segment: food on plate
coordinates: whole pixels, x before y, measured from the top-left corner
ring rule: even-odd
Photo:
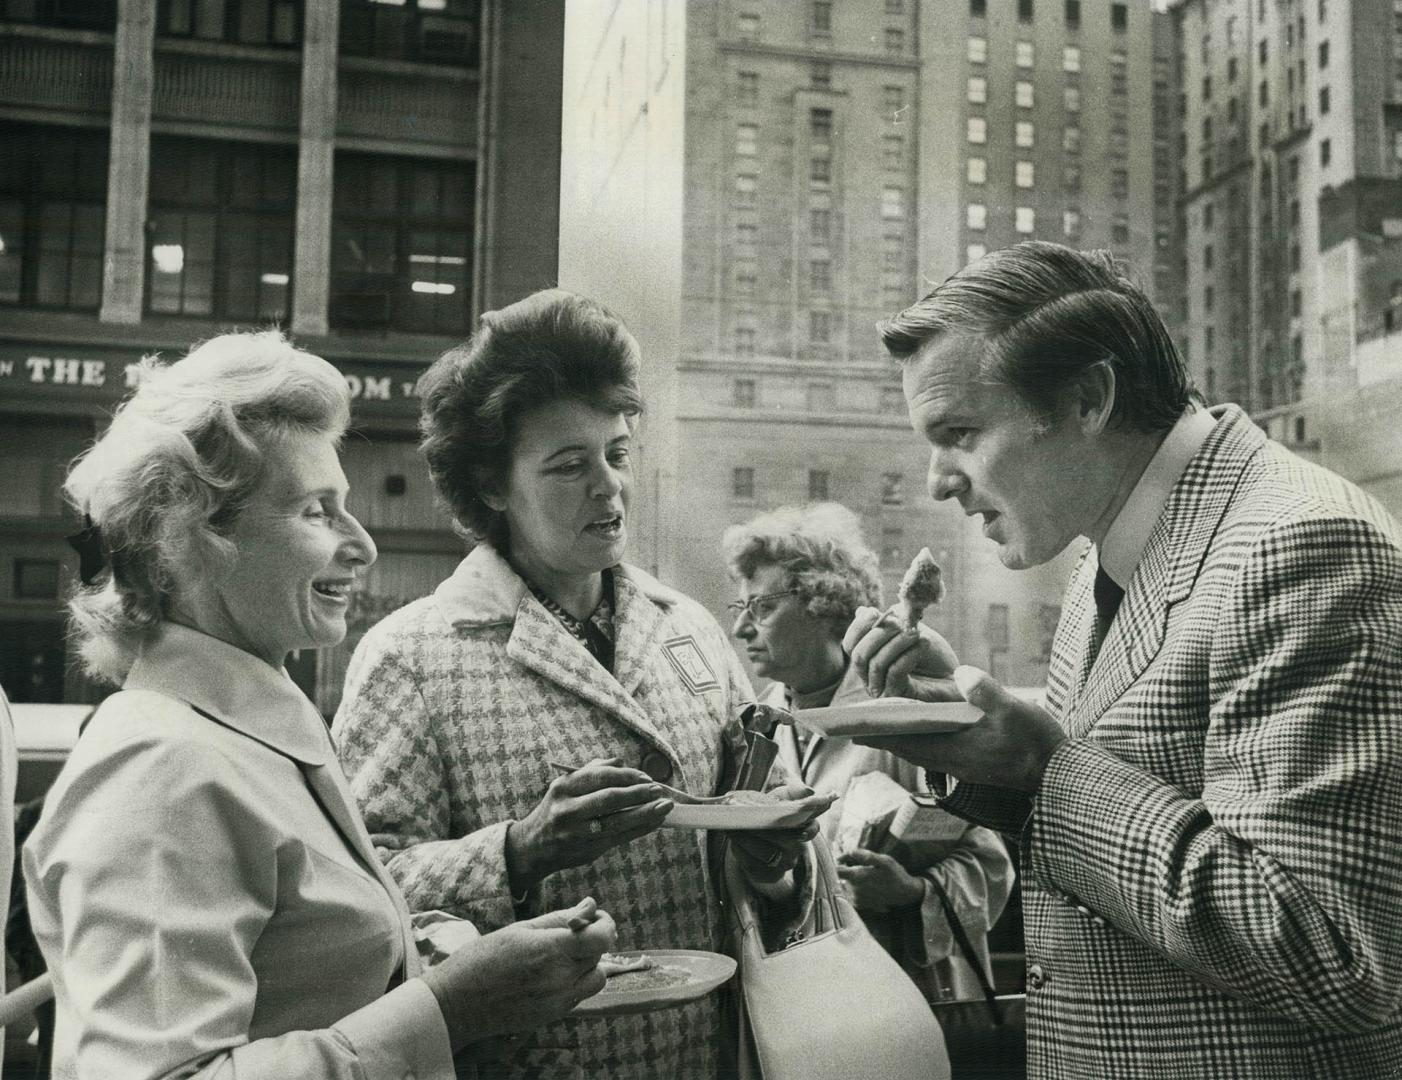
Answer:
[[[916,555],[901,582],[898,591],[898,613],[903,619],[907,628],[913,629],[918,625],[926,608],[939,602],[944,592],[940,567],[926,546]]]
[[[686,968],[663,965],[645,953],[633,956],[605,953],[600,957],[599,966],[607,980],[604,992],[652,990],[681,985],[689,981],[691,974]]]
[[[754,805],[769,804],[786,801],[783,796],[752,790],[735,790],[716,796],[698,796],[662,785],[665,797],[678,804],[695,805]]]

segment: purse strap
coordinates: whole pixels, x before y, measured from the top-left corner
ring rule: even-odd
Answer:
[[[995,1026],[1002,1026],[1004,1022],[1003,1011],[997,1000],[996,992],[945,890],[931,875],[925,878],[937,896],[947,920],[956,945],[976,975]]]

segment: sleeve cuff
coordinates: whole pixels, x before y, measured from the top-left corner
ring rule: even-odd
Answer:
[[[960,782],[951,794],[939,800],[940,808],[973,824],[983,826],[1008,835],[1020,835],[1033,809],[1033,798],[1021,792],[989,785]]]
[[[350,1014],[335,1025],[336,1030],[349,1042],[367,1078],[415,1076],[420,1080],[454,1080],[455,1072],[448,1032],[437,1000],[424,980],[416,978],[407,981],[380,999]]]

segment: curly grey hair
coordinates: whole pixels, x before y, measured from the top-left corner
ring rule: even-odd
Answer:
[[[226,536],[264,475],[266,444],[288,433],[317,433],[339,440],[348,425],[350,396],[344,379],[331,363],[294,347],[279,331],[222,334],[194,347],[185,358],[164,366],[151,356],[142,360],[137,390],[119,407],[105,433],[74,462],[63,488],[71,504],[100,528],[109,567],[93,584],[80,587],[69,602],[71,628],[86,667],[94,676],[120,684],[140,649],[166,615],[178,584],[213,558],[228,557],[233,546]]]
[[[748,577],[764,566],[777,565],[784,567],[790,588],[795,588],[812,616],[850,622],[858,606],[881,606],[881,584],[878,558],[863,539],[859,518],[850,509],[834,502],[788,506],[758,515],[749,522],[726,529],[721,542],[730,573],[735,578]]]

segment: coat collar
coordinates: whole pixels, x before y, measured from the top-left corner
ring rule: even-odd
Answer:
[[[1178,479],[1153,530],[1117,614],[1093,663],[1089,663],[1089,638],[1095,623],[1091,584],[1099,564],[1093,551],[1081,562],[1068,594],[1068,615],[1084,649],[1065,712],[1068,732],[1074,737],[1085,734],[1143,673],[1163,644],[1170,608],[1190,595],[1212,539],[1250,461],[1265,447],[1265,436],[1236,405],[1224,405],[1209,410],[1217,422]]]
[[[321,715],[283,669],[273,667],[244,650],[181,624],[162,623],[154,639],[144,645],[125,682],[124,688],[156,691],[208,713],[227,726],[303,764],[318,767],[330,761],[332,745]]]
[[[614,715],[675,758],[674,750],[634,698],[645,676],[667,616],[682,597],[637,568],[621,564],[615,568],[615,646],[614,673],[605,671],[574,636],[539,602],[503,556],[483,542],[465,557],[453,574],[433,594],[446,620],[457,630],[510,626],[507,653],[513,660]]]

